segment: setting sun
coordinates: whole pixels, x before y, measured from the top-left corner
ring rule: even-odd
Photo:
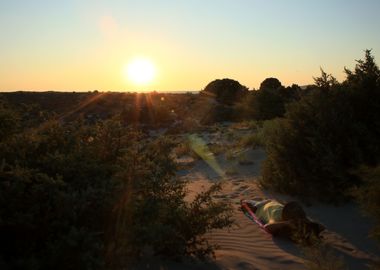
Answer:
[[[153,62],[148,59],[142,58],[136,58],[126,65],[124,72],[124,75],[128,80],[137,85],[146,85],[152,82],[155,77],[156,73],[156,69],[153,63]]]

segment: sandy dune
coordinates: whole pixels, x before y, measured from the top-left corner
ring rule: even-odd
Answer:
[[[264,149],[237,149],[237,156],[243,153],[247,162],[243,164],[236,158],[226,158],[227,151],[233,149],[233,140],[226,139],[226,131],[218,130],[217,132],[211,133],[204,132],[191,139],[205,148],[212,144],[222,144],[222,152],[216,155],[207,150],[198,161],[189,155],[177,159],[184,169],[178,172],[178,176],[187,179],[189,193],[187,199],[192,200],[196,194],[206,189],[215,182],[223,182],[223,191],[214,198],[231,202],[234,208],[234,214],[235,224],[232,228],[215,231],[209,235],[210,241],[219,245],[219,249],[215,251],[216,259],[207,263],[183,262],[163,262],[156,258],[142,262],[138,269],[238,269],[242,270],[255,269],[306,269],[304,256],[301,250],[293,243],[285,239],[277,239],[266,233],[244,215],[240,210],[240,199],[255,198],[273,198],[283,201],[296,200],[292,197],[271,193],[261,189],[257,182],[260,175],[260,166],[265,157]],[[380,251],[375,241],[367,237],[372,225],[370,219],[363,217],[357,206],[351,203],[341,206],[336,206],[313,203],[312,206],[303,206],[309,217],[323,224],[328,229],[323,234],[325,244],[337,255],[343,258],[349,269],[368,269],[368,264],[379,258]],[[235,129],[235,133],[246,135],[249,131],[245,129],[239,130]]]
[[[257,184],[257,179],[259,175],[260,163],[266,157],[262,149],[249,150],[248,157],[253,161],[253,165],[245,166],[227,160],[220,155],[216,158],[222,169],[234,165],[237,173],[232,176],[223,176],[216,173],[202,160],[196,162],[191,169],[180,172],[181,177],[185,177],[190,181],[189,188],[190,192],[189,199],[197,193],[206,188],[216,181],[224,181],[224,187],[222,193],[216,197],[223,200],[229,200],[234,206],[234,217],[237,224],[229,230],[222,230],[214,232],[209,236],[211,240],[221,246],[216,252],[216,259],[214,267],[218,269],[305,269],[303,255],[296,245],[285,239],[277,239],[266,233],[241,213],[239,206],[240,199],[257,197],[266,198],[274,198],[285,201],[294,200],[290,197],[266,192],[260,189]],[[311,206],[304,206],[307,213],[311,218],[325,225],[327,230],[324,234],[324,242],[335,251],[338,256],[342,256],[350,269],[367,269],[369,262],[378,258],[379,250],[375,242],[367,237],[372,221],[363,217],[357,207],[353,203],[338,207],[316,203]],[[195,269],[202,268],[199,264]]]

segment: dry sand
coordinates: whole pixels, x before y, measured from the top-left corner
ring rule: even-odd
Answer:
[[[224,172],[233,171],[227,176],[222,174],[210,166],[210,162],[202,160],[195,161],[189,157],[184,157],[178,160],[183,164],[188,162],[190,166],[183,166],[187,169],[178,172],[179,177],[185,177],[189,182],[189,194],[187,199],[191,200],[196,194],[206,189],[213,183],[220,181],[224,183],[222,192],[215,198],[231,202],[234,207],[234,216],[236,223],[232,228],[216,231],[210,234],[210,239],[213,243],[217,243],[220,247],[216,252],[216,259],[207,264],[190,262],[172,263],[154,260],[144,262],[144,269],[239,269],[243,270],[252,269],[305,269],[304,258],[299,248],[293,243],[285,239],[277,239],[266,233],[240,211],[240,199],[255,198],[273,198],[283,201],[295,200],[291,197],[270,193],[262,189],[257,185],[257,180],[260,174],[260,164],[265,158],[265,152],[261,149],[250,150],[244,152],[251,165],[240,165],[236,160],[228,160],[222,154],[215,157],[215,161]],[[341,206],[333,206],[316,203],[311,206],[304,206],[308,216],[324,225],[328,229],[323,233],[324,241],[336,254],[344,259],[349,269],[368,269],[369,263],[379,259],[378,254],[380,254],[377,244],[367,236],[372,225],[370,219],[363,217],[359,209],[353,203]],[[206,143],[221,142],[220,134],[201,134]]]
[[[237,174],[232,177],[222,177],[215,175],[206,163],[202,161],[197,162],[194,167],[182,176],[190,180],[189,189],[193,195],[208,187],[212,183],[216,181],[225,181],[223,192],[218,198],[231,201],[234,206],[234,217],[236,221],[236,226],[229,230],[222,230],[212,233],[209,238],[220,245],[220,249],[216,251],[216,265],[221,269],[305,269],[302,253],[296,245],[285,239],[277,239],[266,233],[244,215],[239,208],[240,199],[257,197],[266,198],[274,198],[284,201],[294,200],[294,198],[269,193],[260,189],[257,184],[257,179],[261,162],[265,157],[264,152],[259,149],[249,151],[249,155],[254,164],[247,166],[237,165]],[[303,205],[309,217],[325,225],[327,229],[323,234],[324,242],[336,252],[338,256],[342,256],[350,269],[367,269],[367,265],[373,260],[378,259],[379,250],[376,243],[367,237],[372,223],[368,218],[364,218],[357,207],[353,204],[338,206],[325,205],[316,203],[308,207]],[[228,166],[226,160],[219,160],[223,167]]]

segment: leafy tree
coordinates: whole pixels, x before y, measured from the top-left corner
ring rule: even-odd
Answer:
[[[274,78],[266,78],[261,84],[260,89],[256,91],[252,91],[245,100],[241,109],[243,115],[247,118],[252,118],[256,120],[267,120],[272,119],[278,117],[283,117],[286,110],[285,108],[287,104],[299,99],[300,88],[294,84],[292,87],[283,87],[281,83],[278,79]]]
[[[280,88],[279,93],[280,91],[280,95],[283,99],[285,103],[285,104],[300,100],[300,98],[302,93],[302,89],[296,84],[292,84],[291,86]]]
[[[321,76],[319,77],[313,77],[314,79],[315,85],[320,89],[327,90],[334,86],[338,85],[338,82],[335,77],[334,78],[331,74],[327,74],[321,67]]]
[[[247,87],[243,86],[237,81],[230,79],[224,78],[226,79],[218,79],[211,82],[207,85],[201,93],[205,95],[215,97],[216,100],[222,104],[231,105],[240,100],[244,96],[248,93]]]
[[[379,87],[380,85],[379,83],[380,71],[371,53],[371,50],[366,49],[365,52],[365,60],[356,60],[357,63],[355,67],[354,72],[346,68],[344,69],[346,74],[347,78],[345,83],[354,88],[365,89],[374,89]]]
[[[260,85],[260,90],[277,90],[282,87],[282,85],[280,81],[276,78],[270,77],[272,78],[266,78]]]

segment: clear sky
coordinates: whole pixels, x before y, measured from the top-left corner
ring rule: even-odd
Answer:
[[[200,90],[209,82],[218,78],[232,78],[250,88],[257,88],[266,77],[277,77],[285,86],[294,83],[301,85],[312,83],[312,76],[318,76],[320,66],[342,81],[344,66],[351,68],[356,64],[353,60],[363,58],[365,48],[372,48],[376,59],[380,63],[380,0],[201,0],[0,0],[0,91],[27,90],[52,90],[85,91],[97,89],[107,91],[157,90],[162,91],[187,90]],[[156,68],[156,77],[149,85],[139,86],[127,79],[123,71],[131,59],[141,56],[152,61]]]

